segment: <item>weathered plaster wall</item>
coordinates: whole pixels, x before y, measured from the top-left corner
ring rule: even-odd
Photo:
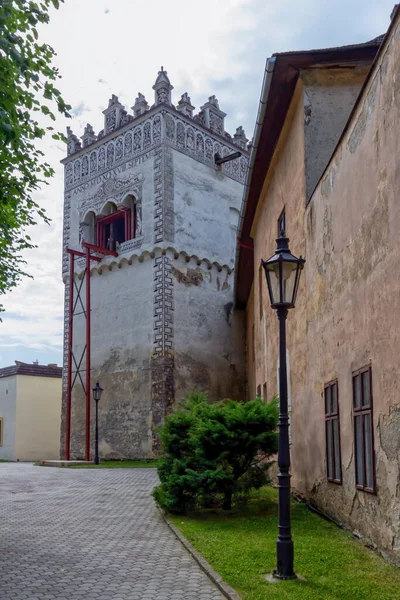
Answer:
[[[296,482],[331,512],[358,530],[370,541],[400,557],[400,497],[399,493],[400,439],[397,416],[399,412],[398,356],[400,348],[400,336],[395,315],[400,314],[399,255],[398,235],[400,220],[398,201],[400,174],[398,167],[400,110],[399,93],[400,55],[400,28],[397,24],[374,70],[347,131],[314,195],[305,220],[307,244],[306,252],[310,259],[307,268],[307,285],[315,292],[308,297],[308,322],[309,344],[308,353],[315,387],[334,377],[338,377],[341,417],[343,487],[327,485],[323,469],[313,472],[313,482],[298,465]],[[352,422],[352,405],[351,372],[370,363],[372,368],[373,402],[377,484],[377,496],[356,491]],[[319,445],[323,444],[323,437],[309,406],[307,413],[313,424],[313,434]]]
[[[244,325],[242,313],[233,310],[233,273],[227,268],[220,269],[212,265],[192,259],[188,261],[181,257],[173,262],[172,273],[174,280],[174,296],[176,320],[174,337],[176,373],[175,377],[176,393],[175,401],[179,402],[196,387],[208,392],[210,400],[214,401],[228,397],[240,400],[245,399],[245,367],[243,358],[244,336]]]
[[[134,258],[131,265],[126,260],[102,269],[101,274],[94,270],[91,280],[92,315],[91,319],[92,335],[92,381],[99,379],[104,391],[99,407],[99,448],[102,456],[112,458],[132,457],[139,458],[151,455],[151,406],[150,363],[153,329],[153,306],[152,301],[153,273],[153,261],[147,254],[142,262]],[[75,385],[72,406],[72,439],[71,450],[75,456],[84,456],[84,444],[85,400],[80,385]],[[83,316],[77,316],[75,324],[74,350],[78,355],[84,345],[85,324]],[[94,433],[94,406],[92,402],[92,440]]]
[[[59,436],[61,413],[61,396],[62,382],[61,378],[17,375],[16,389],[17,393],[16,412],[16,426],[15,459],[22,461],[33,461],[59,458]]]
[[[8,377],[0,378],[0,416],[3,420],[3,442],[0,448],[0,458],[4,460],[16,460],[15,449],[16,423],[16,375]]]
[[[255,316],[254,283],[253,283],[248,302],[245,316],[246,322],[246,354],[247,396],[247,400],[255,399],[256,395],[257,381],[255,365],[256,351],[255,340],[258,339],[259,331],[255,332]]]
[[[275,311],[270,308],[267,287],[264,274],[260,267],[261,261],[270,257],[275,252],[279,217],[285,208],[287,233],[290,239],[290,249],[297,255],[304,254],[303,221],[305,206],[304,130],[303,91],[302,82],[299,81],[269,172],[269,177],[264,184],[252,231],[254,242],[254,281],[247,312],[247,333],[248,345],[247,364],[252,365],[252,349],[251,330],[254,326],[255,359],[253,363],[253,382],[250,367],[248,373],[249,379],[248,384],[250,397],[254,397],[258,386],[262,389],[266,383],[268,399],[277,393],[278,339],[278,322]],[[295,333],[293,322],[293,312],[289,312],[287,337],[291,364],[297,361],[301,364],[304,359],[301,347],[294,352],[292,341]],[[305,285],[305,277],[302,277],[298,294],[301,298]],[[292,370],[292,388],[297,389],[293,380],[295,374]],[[298,331],[295,339],[300,340],[302,331]]]
[[[190,157],[173,149],[174,204],[175,224],[175,237],[176,247],[184,250],[189,254],[197,255],[200,259],[205,258],[213,262],[233,268],[236,244],[236,233],[243,187],[241,183],[229,178],[222,172],[194,160]]]
[[[304,254],[307,260],[299,289],[296,310],[290,311],[287,323],[291,370],[293,444],[292,449],[293,487],[333,516],[361,533],[363,538],[400,559],[400,513],[399,472],[400,460],[398,356],[400,352],[400,335],[396,317],[400,312],[399,238],[400,214],[397,197],[400,186],[399,156],[400,90],[400,27],[397,23],[376,64],[349,126],[307,208],[305,191],[303,105],[299,86],[270,170],[271,175],[265,184],[253,231],[255,239],[255,264],[272,254],[275,247],[276,220],[285,204],[290,248],[297,255]],[[373,410],[377,482],[377,495],[355,490],[355,475],[352,402],[352,372],[368,364],[372,364]],[[337,377],[339,390],[343,485],[327,483],[326,475],[323,387],[325,383]],[[266,304],[268,345],[266,355],[266,371],[258,363],[254,379],[276,382],[276,369],[278,332],[276,317]],[[257,300],[253,304],[257,353],[264,352]],[[254,290],[258,289],[256,265]]]
[[[334,150],[353,107],[369,68],[365,67],[317,69],[305,70],[300,74],[303,82],[304,98],[305,157],[306,173],[306,188],[307,200],[309,200]]]

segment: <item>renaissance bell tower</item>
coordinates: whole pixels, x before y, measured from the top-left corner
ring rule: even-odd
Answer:
[[[228,397],[243,399],[245,395],[244,352],[244,326],[241,316],[233,311],[233,275],[238,219],[248,162],[247,138],[241,126],[232,138],[225,130],[225,115],[212,95],[196,115],[188,93],[184,93],[175,107],[172,101],[173,86],[162,66],[154,85],[154,102],[150,105],[140,92],[130,114],[113,94],[104,112],[104,128],[96,135],[89,123],[80,140],[68,128],[68,155],[63,161],[65,168],[63,271],[65,289],[64,380],[61,440],[61,456],[69,458],[89,458],[93,456],[91,390],[98,379],[105,390],[99,408],[100,456],[104,458],[150,458],[158,453],[157,429],[167,412],[195,388],[207,391],[211,401]]]

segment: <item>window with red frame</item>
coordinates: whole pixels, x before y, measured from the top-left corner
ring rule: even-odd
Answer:
[[[125,207],[103,217],[98,217],[97,222],[97,229],[96,233],[97,239],[97,245],[102,248],[107,248],[114,251],[118,242],[120,244],[135,237],[135,206],[131,212],[131,210]]]

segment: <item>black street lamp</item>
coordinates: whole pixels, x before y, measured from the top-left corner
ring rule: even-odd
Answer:
[[[95,420],[95,455],[94,462],[97,466],[99,463],[99,449],[98,426],[98,404],[101,398],[103,390],[97,380],[96,387],[92,388],[93,398],[95,402],[96,407]]]
[[[288,239],[282,230],[277,241],[277,251],[270,259],[262,262],[267,282],[270,299],[271,307],[276,310],[279,321],[279,391],[280,409],[278,425],[279,429],[278,464],[279,468],[278,479],[278,489],[279,493],[278,508],[277,569],[273,572],[274,577],[281,579],[296,579],[293,566],[294,553],[291,529],[290,502],[291,498],[290,487],[290,471],[289,424],[287,386],[286,349],[286,321],[288,309],[294,308],[300,277],[305,261],[302,257],[298,258],[292,255],[288,247]]]

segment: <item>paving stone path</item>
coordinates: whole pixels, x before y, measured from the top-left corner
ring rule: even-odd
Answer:
[[[47,467],[38,467],[24,463],[0,463],[0,600],[224,600],[222,595],[170,531],[156,509],[150,494],[157,481],[156,471],[152,469],[62,469]]]

